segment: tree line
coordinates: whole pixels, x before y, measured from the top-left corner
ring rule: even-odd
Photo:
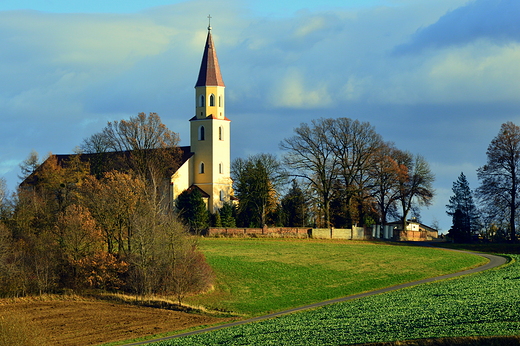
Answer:
[[[453,184],[453,193],[447,206],[447,214],[452,217],[452,226],[448,234],[455,242],[469,242],[476,239],[480,240],[505,241],[517,242],[517,226],[519,217],[518,212],[520,205],[520,127],[512,122],[502,124],[498,134],[490,143],[486,152],[487,160],[486,164],[477,169],[477,176],[480,184],[475,191],[471,190],[466,177],[463,172]]]
[[[0,295],[9,296],[88,289],[121,290],[141,295],[161,294],[175,296],[180,303],[187,293],[206,290],[212,283],[213,274],[203,255],[197,248],[196,239],[188,235],[187,228],[172,210],[166,192],[169,187],[168,175],[178,163],[178,136],[166,128],[155,113],[146,115],[142,113],[135,117],[108,124],[103,131],[86,139],[82,145],[83,154],[63,156],[52,155],[41,164],[35,151],[21,165],[23,183],[13,196],[6,196],[5,181],[0,181]]]
[[[385,225],[389,219],[401,219],[404,228],[410,216],[418,217],[421,206],[429,205],[434,195],[432,185],[434,177],[423,156],[400,150],[382,138],[369,123],[347,118],[320,119],[305,123],[294,129],[294,135],[279,143],[284,155],[279,160],[275,155],[263,153],[233,160],[231,170],[236,200],[228,201],[211,216],[198,188],[191,188],[183,192],[172,206],[170,198],[170,177],[180,165],[181,153],[178,135],[166,128],[156,113],[141,114],[128,120],[109,122],[103,130],[85,139],[75,155],[52,155],[42,164],[34,151],[20,166],[22,183],[14,196],[7,196],[4,184],[0,184],[0,276],[0,295],[19,295],[74,289],[97,288],[108,290],[123,290],[143,295],[154,294],[174,294],[181,300],[187,293],[202,290],[211,285],[212,273],[202,254],[197,249],[196,238],[188,236],[188,231],[199,234],[209,227],[262,227],[266,225],[297,227],[334,227],[369,226],[375,223]]]
[[[280,147],[285,153],[279,161],[273,154],[256,154],[245,159],[239,158],[234,161],[231,168],[235,194],[239,200],[236,215],[237,225],[244,227],[260,227],[264,225],[329,227],[348,228],[355,226],[385,225],[389,220],[401,220],[404,228],[409,217],[420,217],[420,206],[429,206],[434,195],[433,185],[434,177],[427,161],[420,155],[397,149],[393,143],[386,142],[370,123],[346,118],[321,118],[294,128],[294,135],[281,141]]]

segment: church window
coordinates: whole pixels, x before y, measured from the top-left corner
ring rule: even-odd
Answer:
[[[200,126],[199,129],[198,138],[200,141],[204,141],[205,139],[205,130],[204,126]]]
[[[215,97],[212,93],[209,98],[209,106],[213,107],[214,105],[215,107]]]
[[[201,162],[199,168],[199,172],[200,174],[204,174],[205,172],[205,166],[203,162]]]
[[[204,95],[200,95],[199,100],[199,107],[204,107],[205,105]]]
[[[223,140],[223,129],[221,125],[219,128],[218,136],[219,134],[219,140]]]
[[[224,201],[224,196],[225,198],[224,191],[223,190],[220,190],[220,201]]]
[[[219,163],[219,174],[223,174],[223,164],[221,163]]]
[[[219,107],[222,107],[222,96],[219,96]]]

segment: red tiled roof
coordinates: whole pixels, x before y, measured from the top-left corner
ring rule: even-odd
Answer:
[[[195,87],[206,86],[225,86],[222,77],[219,66],[215,47],[214,46],[211,34],[209,30],[208,34],[204,52],[197,82]]]
[[[201,120],[212,119],[221,120],[232,121],[229,118],[225,117],[222,119],[220,119],[215,116],[211,114],[210,115],[206,117],[201,119],[197,119],[197,116],[192,117],[189,121],[194,121]]]
[[[199,190],[200,194],[201,194],[202,198],[210,198],[210,195],[203,190],[198,186],[194,184],[193,184],[186,190],[191,193],[194,189]]]

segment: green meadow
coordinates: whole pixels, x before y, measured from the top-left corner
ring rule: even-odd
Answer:
[[[520,255],[511,255],[512,261],[504,266],[464,277],[430,283],[341,303],[333,304],[320,308],[203,334],[166,341],[153,344],[158,346],[189,345],[343,345],[411,340],[415,339],[418,343],[405,343],[412,345],[517,345],[520,339]],[[500,336],[514,336],[509,338],[500,338]]]
[[[377,242],[363,242],[319,240],[252,238],[201,238],[199,245],[216,274],[217,279],[214,290],[205,294],[187,298],[185,303],[242,317],[256,316],[322,301],[374,290],[399,284],[459,271],[483,264],[487,260],[473,255],[425,247],[417,247]]]

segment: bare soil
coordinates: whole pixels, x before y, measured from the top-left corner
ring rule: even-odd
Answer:
[[[14,300],[0,300],[0,316],[5,319],[15,315],[18,320],[22,319],[27,326],[49,345],[71,346],[78,345],[97,345],[109,342],[120,341],[156,334],[186,329],[197,326],[214,324],[229,319],[171,310],[95,300],[74,301],[62,300],[37,301]]]

